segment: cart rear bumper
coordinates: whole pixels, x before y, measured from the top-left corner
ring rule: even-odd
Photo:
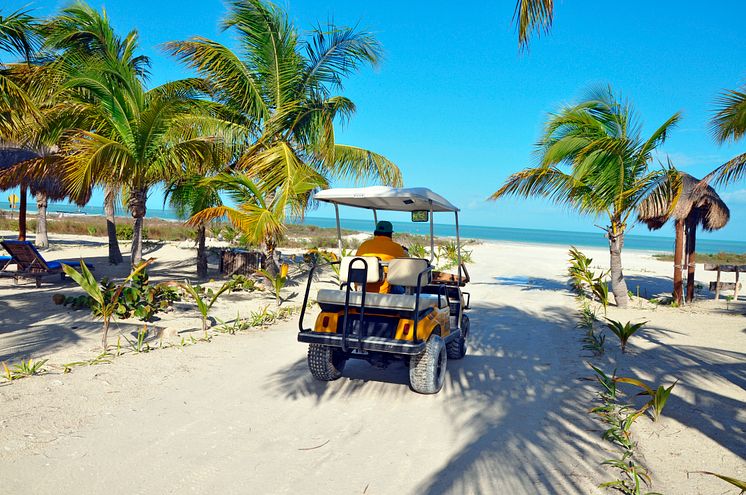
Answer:
[[[421,353],[425,350],[426,342],[422,341],[415,343],[404,340],[398,340],[379,337],[367,337],[359,339],[355,336],[348,336],[346,340],[346,345],[349,350],[355,350],[371,352],[381,352],[408,355],[416,355]],[[303,343],[324,345],[334,347],[342,347],[342,337],[338,334],[325,333],[309,331],[298,332],[298,341]],[[455,329],[452,333],[445,338],[446,344],[461,335],[460,329]]]

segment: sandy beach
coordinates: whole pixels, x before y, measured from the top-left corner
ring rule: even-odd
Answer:
[[[306,367],[306,346],[296,342],[297,316],[264,329],[252,328],[234,335],[213,333],[211,341],[182,345],[182,338],[201,337],[200,323],[193,305],[182,301],[155,323],[151,353],[125,353],[106,364],[79,367],[63,374],[63,363],[94,358],[100,351],[100,323],[87,312],[52,305],[53,293],[80,294],[75,284],[52,278],[37,290],[31,282],[15,286],[11,279],[0,279],[0,361],[14,363],[26,358],[48,359],[46,374],[0,384],[0,485],[6,493],[198,493],[533,494],[597,494],[599,484],[614,478],[614,472],[600,463],[610,457],[610,444],[600,439],[603,426],[588,410],[593,407],[596,390],[581,343],[576,301],[566,285],[567,247],[508,243],[483,243],[473,247],[469,352],[462,361],[449,361],[444,390],[431,397],[411,392],[403,364],[380,371],[363,362],[349,362],[342,379],[330,383],[314,382]],[[657,423],[644,416],[632,428],[642,459],[652,474],[653,491],[669,494],[738,494],[738,490],[713,477],[692,473],[701,469],[746,479],[746,298],[714,301],[705,287],[695,305],[675,309],[636,299],[626,311],[610,306],[607,317],[623,321],[649,321],[630,341],[627,354],[620,353],[617,338],[607,332],[606,354],[592,359],[601,368],[658,385],[679,381]],[[650,296],[671,292],[671,264],[653,259],[649,252],[625,251],[624,262],[629,290]],[[47,259],[86,258],[97,266],[97,275],[124,276],[127,267],[109,268],[102,239],[54,235]],[[195,250],[187,243],[157,243],[145,252],[156,259],[150,274],[155,281],[193,276]],[[213,314],[217,320],[229,321],[275,303],[269,293],[234,293],[219,299]],[[110,342],[137,331],[143,323],[128,319],[113,326]],[[606,249],[583,249],[599,268],[609,267]],[[700,268],[697,279],[705,286],[715,275]],[[286,293],[303,293],[303,275]],[[282,306],[300,306],[300,294]],[[315,285],[330,286],[329,273]]]

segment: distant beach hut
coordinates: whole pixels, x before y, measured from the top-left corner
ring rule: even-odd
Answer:
[[[694,291],[696,260],[696,231],[700,225],[706,232],[720,229],[728,223],[730,216],[729,209],[713,188],[688,174],[680,172],[681,182],[681,193],[677,202],[673,208],[668,204],[663,204],[650,200],[643,202],[638,212],[638,220],[646,224],[650,230],[658,230],[670,219],[674,220],[676,236],[674,258],[674,277],[673,300],[680,304],[683,296],[683,267],[687,266],[687,290],[686,301],[691,302],[694,297]]]
[[[46,211],[49,201],[59,201],[67,198],[73,199],[75,203],[81,206],[87,203],[90,197],[90,190],[86,197],[78,198],[70,198],[60,178],[62,173],[61,164],[49,156],[45,157],[33,151],[24,148],[7,146],[0,146],[0,191],[11,189],[16,187],[20,188],[19,209],[19,240],[26,240],[27,191],[36,196],[38,213],[38,220],[40,224],[40,233],[44,238],[41,243],[46,245]]]

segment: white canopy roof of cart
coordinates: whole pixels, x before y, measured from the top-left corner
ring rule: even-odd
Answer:
[[[355,207],[380,210],[401,211],[430,210],[437,212],[456,212],[460,210],[444,198],[427,188],[395,188],[383,186],[374,186],[362,188],[335,188],[319,191],[314,196],[316,200],[330,203]]]

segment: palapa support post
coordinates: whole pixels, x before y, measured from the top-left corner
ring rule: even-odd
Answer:
[[[674,263],[674,274],[673,278],[674,282],[674,286],[672,296],[674,302],[680,305],[682,303],[683,295],[683,284],[682,267],[684,255],[685,234],[684,231],[684,219],[676,220],[676,230]]]
[[[715,295],[715,300],[719,300],[720,292],[721,271],[720,267],[718,265],[717,270],[716,282]]]
[[[739,289],[739,273],[740,269],[739,265],[735,265],[735,278],[734,297],[734,301],[738,301]]]
[[[687,216],[686,229],[686,244],[687,278],[687,287],[686,302],[690,303],[694,300],[695,292],[696,248],[696,234],[697,224],[696,219]]]

